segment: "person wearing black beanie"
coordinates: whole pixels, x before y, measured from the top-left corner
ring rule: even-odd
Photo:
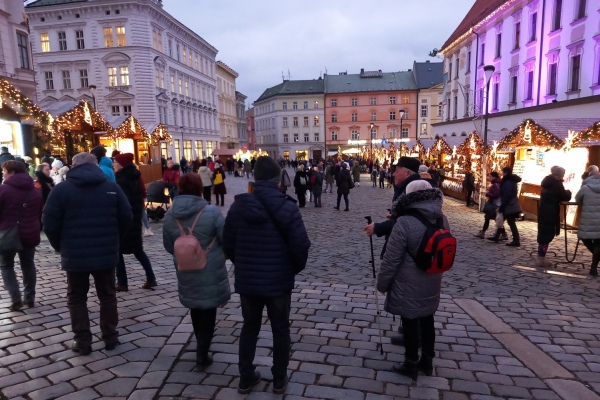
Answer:
[[[99,165],[102,158],[102,157],[106,156],[107,151],[105,147],[101,145],[99,145],[95,147],[89,152],[95,155],[98,161],[98,163]]]
[[[261,181],[272,180],[279,181],[281,174],[281,168],[271,157],[265,156],[259,156],[255,163],[254,170],[254,177],[256,181]]]

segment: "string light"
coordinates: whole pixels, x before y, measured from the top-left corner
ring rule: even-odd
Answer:
[[[572,140],[572,146],[575,147],[579,145],[583,141],[600,140],[600,120],[582,131],[575,135],[575,136]]]
[[[167,141],[169,145],[172,144],[172,137],[165,126],[159,123],[150,135],[150,144],[154,146],[159,145],[161,141]]]
[[[103,117],[84,100],[70,110],[62,114],[53,120],[52,125],[55,132],[51,139],[59,143],[65,141],[65,130],[74,131],[90,132],[99,131],[105,131],[108,136],[113,135],[113,129]]]
[[[42,110],[26,96],[22,95],[23,94],[6,80],[0,80],[0,108],[7,106],[16,112],[31,116],[34,121],[34,126],[42,130],[46,135],[52,132],[51,118],[52,118],[48,112]]]
[[[507,149],[525,146],[548,147],[559,149],[563,147],[565,143],[557,137],[531,119],[525,119],[519,126],[514,129],[499,142],[498,148],[503,149]]]

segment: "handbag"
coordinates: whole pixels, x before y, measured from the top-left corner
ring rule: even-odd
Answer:
[[[23,250],[23,246],[20,239],[19,230],[20,219],[21,219],[23,212],[28,205],[27,201],[24,201],[15,226],[5,230],[0,231],[0,253],[6,253],[22,251]]]
[[[489,201],[484,204],[483,211],[484,214],[493,215],[495,215],[497,207],[493,202],[492,202]]]
[[[223,178],[221,174],[222,173],[217,173],[214,179],[213,184],[216,185],[223,183]]]
[[[495,220],[497,229],[502,229],[504,226],[504,214],[499,212],[496,217]]]

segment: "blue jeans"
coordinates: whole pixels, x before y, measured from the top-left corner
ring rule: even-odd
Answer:
[[[142,221],[145,228],[146,229],[150,229],[149,221],[148,218],[145,206],[143,209],[142,216]]]
[[[155,276],[152,269],[151,263],[145,252],[143,250],[133,254],[142,266],[146,274],[146,281],[155,281]],[[119,254],[119,262],[116,269],[116,274],[118,285],[123,286],[128,286],[127,274],[124,261],[123,254]]]
[[[239,371],[241,378],[251,379],[256,368],[253,364],[258,336],[262,322],[263,307],[267,307],[267,314],[270,321],[273,339],[273,365],[271,369],[274,379],[286,377],[289,361],[291,344],[289,319],[291,300],[291,292],[279,297],[267,297],[240,295],[243,321],[239,344]]]
[[[16,254],[18,254],[23,277],[24,295],[25,302],[35,302],[36,270],[34,261],[35,251],[35,247],[30,247],[18,252],[0,253],[0,265],[1,273],[5,288],[9,293],[14,304],[22,301],[20,289],[14,269],[14,261]]]

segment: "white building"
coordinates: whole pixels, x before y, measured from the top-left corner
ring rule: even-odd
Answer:
[[[31,40],[38,83],[37,92],[40,104],[48,106],[52,103],[85,99],[91,100],[102,115],[113,124],[117,124],[131,113],[150,131],[159,123],[166,125],[174,140],[172,146],[161,142],[161,155],[179,160],[184,155],[188,159],[209,156],[219,143],[215,58],[218,50],[165,11],[160,0],[90,0],[86,1],[52,0],[37,0],[25,6],[31,29]]]
[[[489,140],[515,128],[526,118],[538,119],[575,118],[598,118],[600,107],[600,36],[598,32],[600,17],[598,2],[582,0],[477,0],[458,27],[442,47],[446,76],[444,121],[434,125],[434,134],[447,136],[476,131],[482,135],[482,116],[485,112],[484,84],[484,66],[493,66],[495,70],[490,80],[488,132],[493,132]]]
[[[239,146],[248,148],[248,139],[246,129],[245,104],[247,96],[237,91],[236,92],[236,109],[237,127],[239,142]]]
[[[236,103],[236,85],[235,80],[239,75],[236,71],[221,61],[217,61],[216,65],[217,81],[218,108],[219,112],[220,140],[228,149],[239,148],[239,139]]]
[[[324,79],[314,80],[286,80],[282,83],[268,89],[254,102],[255,148],[267,151],[271,157],[276,158],[303,160],[314,158],[325,158],[324,97]]]
[[[443,63],[439,62],[431,63],[429,60],[424,62],[414,62],[412,70],[418,91],[418,97],[417,101],[418,105],[417,111],[418,135],[418,139],[433,139],[433,133],[432,124],[442,121],[442,108],[441,104],[443,99]]]

